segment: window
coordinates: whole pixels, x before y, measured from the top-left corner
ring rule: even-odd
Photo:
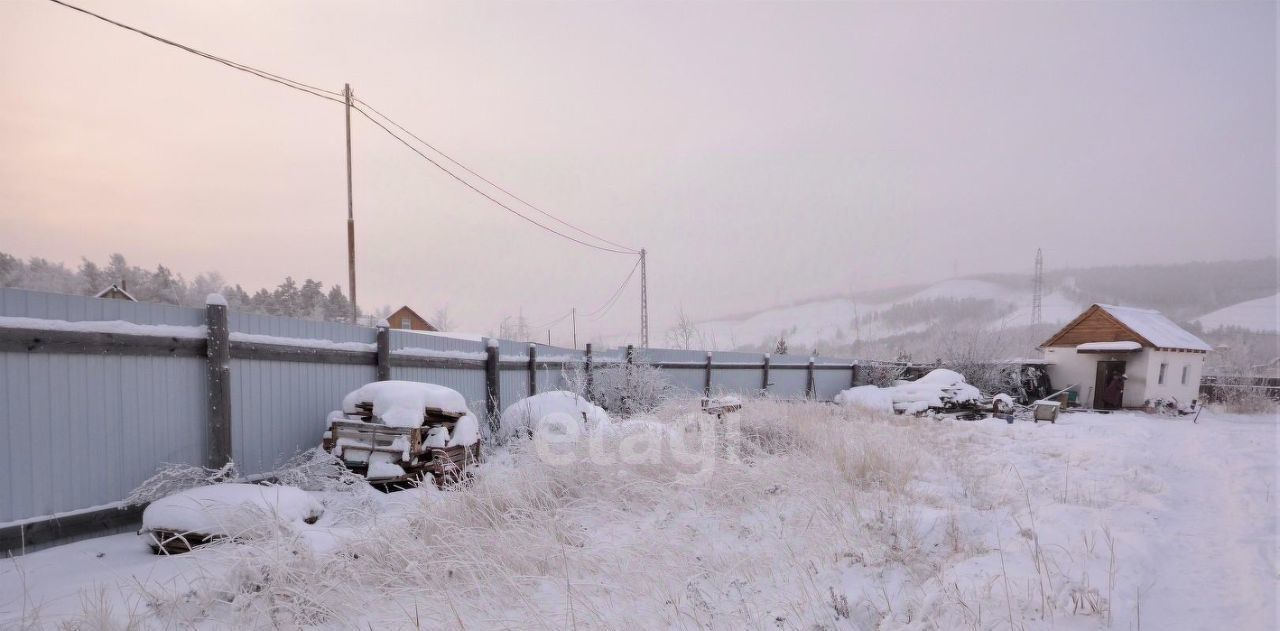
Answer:
[[[1165,382],[1168,365],[1167,363],[1161,363],[1159,369],[1158,380],[1158,384],[1163,385]]]
[[[1189,370],[1189,365],[1184,365],[1182,369],[1181,378],[1181,384],[1185,386],[1188,382]]]
[[[411,324],[411,320],[409,316],[405,316],[400,319],[400,329],[404,330],[408,330],[412,328]]]

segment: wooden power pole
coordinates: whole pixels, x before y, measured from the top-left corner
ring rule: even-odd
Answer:
[[[349,288],[351,307],[351,323],[356,324],[358,313],[356,287],[355,254],[355,225],[353,211],[352,172],[351,135],[351,111],[353,94],[349,84],[345,84],[344,89],[346,132],[346,161],[348,204],[347,236],[348,248]]]

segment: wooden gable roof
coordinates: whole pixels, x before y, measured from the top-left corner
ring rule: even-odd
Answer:
[[[1074,346],[1090,342],[1134,341],[1145,347],[1155,347],[1153,343],[1135,332],[1096,303],[1043,343],[1041,347],[1062,346]]]
[[[1044,343],[1040,347],[1076,346],[1092,342],[1114,342],[1127,341],[1139,343],[1144,347],[1171,350],[1184,350],[1196,352],[1206,352],[1211,348],[1201,340],[1183,329],[1158,312],[1150,310],[1098,304],[1094,304]]]

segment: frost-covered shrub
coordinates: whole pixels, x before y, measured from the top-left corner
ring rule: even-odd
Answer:
[[[622,417],[653,412],[672,396],[672,387],[658,368],[644,362],[593,364],[589,380],[583,364],[575,364],[564,369],[564,380],[567,384],[566,389],[579,395]]]
[[[165,463],[161,465],[157,472],[134,489],[124,500],[125,506],[134,506],[147,504],[156,500],[185,490],[217,483],[241,481],[241,477],[234,462],[229,462],[220,469],[213,469],[194,465]]]

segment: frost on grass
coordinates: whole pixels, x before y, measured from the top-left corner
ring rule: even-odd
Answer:
[[[150,610],[165,624],[179,627],[211,620],[226,626],[414,627],[418,622],[473,628],[949,628],[1100,627],[1124,585],[1133,591],[1122,544],[1094,526],[1097,507],[1123,506],[1157,490],[1145,470],[1109,460],[1066,465],[1057,443],[1031,442],[1033,427],[930,421],[820,404],[748,400],[736,418],[716,419],[698,411],[697,401],[671,401],[605,431],[558,445],[554,464],[538,441],[516,441],[491,455],[465,487],[449,492],[415,489],[348,506],[340,521],[331,509],[319,523],[201,550],[212,561],[196,580],[176,586],[147,587]],[[1013,467],[1006,456],[1025,453],[1027,458]],[[1006,442],[1027,441],[1015,452]]]

